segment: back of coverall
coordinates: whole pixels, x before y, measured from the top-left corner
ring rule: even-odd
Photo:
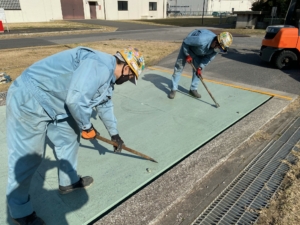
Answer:
[[[111,136],[118,133],[116,119],[113,112],[113,105],[111,99],[115,80],[114,71],[116,64],[115,58],[111,55],[83,47],[79,47],[58,53],[35,63],[25,70],[13,83],[9,89],[7,96],[6,120],[7,124],[7,144],[9,153],[8,166],[7,204],[12,218],[20,218],[31,214],[33,210],[29,194],[30,182],[33,175],[41,162],[45,146],[46,134],[54,145],[55,154],[59,161],[59,185],[64,186],[71,185],[79,180],[76,169],[80,135],[81,129],[87,129],[91,126],[90,119],[94,106],[99,116]],[[29,157],[27,156],[39,154],[42,157]]]

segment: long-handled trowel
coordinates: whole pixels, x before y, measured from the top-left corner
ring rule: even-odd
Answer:
[[[217,108],[221,106],[218,104],[213,96],[207,87],[203,80],[203,78],[200,74],[200,76],[198,76],[200,80],[204,86],[210,96],[214,102]],[[190,63],[190,64],[197,75],[197,71],[194,65],[192,64],[194,63]]]
[[[153,162],[156,162],[157,164],[157,161],[150,157],[146,155],[132,149],[127,147],[124,145],[123,144],[122,149],[123,149],[129,152],[142,157],[143,158],[144,158]],[[115,142],[110,140],[99,135],[98,136],[97,134],[96,139],[100,140],[117,147],[119,145]]]

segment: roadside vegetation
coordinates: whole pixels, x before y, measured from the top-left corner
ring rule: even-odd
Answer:
[[[202,17],[197,17],[193,18],[189,17],[172,17],[164,19],[138,20],[134,20],[132,21],[140,22],[156,24],[163,25],[177,26],[184,27],[191,27],[210,26],[215,26],[223,24],[233,23],[235,18],[231,17],[217,18],[210,17],[212,18],[203,18],[203,24],[202,21]]]
[[[54,35],[75,34],[81,33],[104,32],[113,32],[118,28],[112,27],[103,26],[92,24],[87,24],[81,23],[74,21],[51,21],[47,22],[23,23],[4,23],[5,34],[0,34],[0,40],[3,39],[19,38],[32,37],[49,36],[50,34]]]
[[[280,190],[276,193],[274,197],[270,202],[267,208],[260,211],[260,216],[257,225],[294,225],[299,224],[300,218],[300,213],[299,215],[300,207],[300,202],[299,204],[300,196],[300,163],[299,159],[300,157],[300,153],[295,151],[291,152],[297,157],[298,161],[296,165],[290,165],[290,169],[287,173],[285,177]],[[300,148],[299,142],[296,147]]]
[[[88,47],[111,54],[114,54],[116,51],[128,46],[135,46],[143,52],[145,58],[146,66],[150,66],[155,64],[161,59],[165,57],[180,47],[181,43],[168,42],[150,41],[135,41],[113,40],[107,40],[109,41],[104,41],[84,43],[80,43],[65,45],[48,46],[23,48],[2,50],[0,52],[0,73],[5,72],[14,80],[21,74],[23,70],[35,62],[58,52],[79,46],[83,46]],[[0,84],[0,92],[7,91],[11,83],[5,84]]]
[[[234,34],[240,34],[252,36],[259,36],[263,37],[265,34],[265,29],[236,29],[234,28],[235,18],[230,16],[229,17],[219,18],[203,18],[203,22],[202,24],[202,19],[201,17],[191,18],[184,18],[180,17],[176,18],[158,19],[144,20],[139,20],[127,21],[129,22],[142,23],[156,25],[166,25],[170,26],[189,27],[213,27],[228,31],[233,33]],[[225,23],[228,27],[228,25],[233,28],[222,28],[222,27]]]
[[[44,22],[24,23],[9,23],[8,26],[11,30],[17,30],[40,29],[72,29],[72,30],[89,28],[90,29],[99,29],[103,28],[102,26],[91,24],[84,24],[76,22],[71,21],[67,21],[61,20],[63,21],[54,21]]]
[[[258,220],[257,225],[295,225],[299,224],[300,218],[300,213],[299,215],[300,207],[300,146],[300,139],[294,148],[291,153],[297,158],[295,164],[291,164],[286,161],[282,162],[287,163],[290,169],[285,175],[284,179],[279,189],[270,201],[267,207],[263,209],[259,212],[260,215]],[[300,107],[300,97],[299,97],[291,103],[282,113],[287,113],[295,114],[292,112],[298,112]]]

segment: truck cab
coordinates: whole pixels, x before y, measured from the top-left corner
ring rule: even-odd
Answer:
[[[260,51],[260,56],[263,61],[272,62],[277,68],[281,69],[285,69],[290,67],[296,64],[299,64],[300,60],[300,7],[297,0],[291,0],[291,1],[286,17],[284,25],[276,25],[268,26],[266,30],[266,35],[262,41],[262,45]],[[296,4],[298,4],[297,7],[296,9]]]

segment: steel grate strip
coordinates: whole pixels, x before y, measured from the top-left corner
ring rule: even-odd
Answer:
[[[281,136],[278,140],[274,140],[269,143],[247,166],[225,189],[199,216],[192,224],[194,225],[213,224],[253,224],[258,218],[259,214],[257,211],[266,206],[270,199],[280,186],[289,167],[283,160],[285,160],[291,163],[295,163],[297,159],[291,153],[294,147],[293,145],[299,141],[300,137],[300,118],[298,118]]]
[[[0,92],[0,106],[5,105],[6,101],[7,92]]]

